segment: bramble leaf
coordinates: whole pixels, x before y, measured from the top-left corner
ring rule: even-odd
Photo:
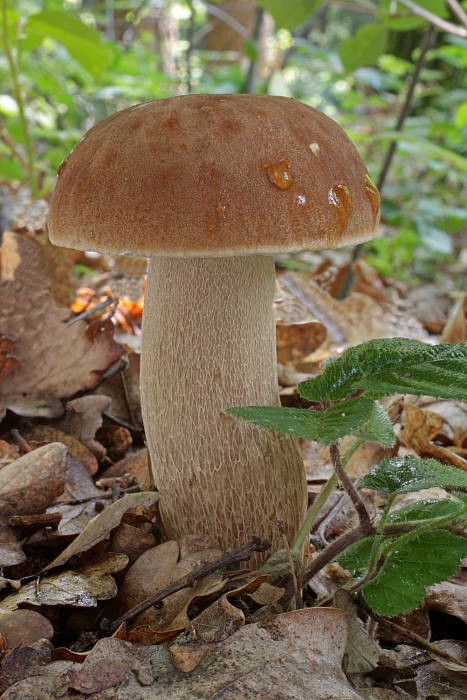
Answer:
[[[359,389],[368,392],[365,397],[376,399],[397,393],[401,393],[467,400],[467,342],[431,346],[416,340],[400,338],[373,340],[346,350],[341,357],[332,359],[323,366],[323,374],[299,384],[299,394],[309,401],[342,400]]]
[[[347,435],[356,433],[364,436],[368,439],[380,442],[386,446],[391,446],[394,442],[394,435],[390,421],[383,409],[373,401],[362,398],[354,398],[340,403],[322,412],[291,408],[277,407],[237,407],[227,409],[230,414],[253,423],[262,427],[289,434],[308,440],[314,440],[327,445]]]
[[[375,579],[362,587],[362,592],[367,602],[373,609],[383,615],[390,617],[412,610],[423,602],[427,586],[440,582],[457,573],[461,561],[467,554],[467,539],[453,535],[446,530],[440,528],[432,530],[424,530],[417,538],[407,541],[389,555]]]
[[[396,510],[390,513],[386,522],[387,524],[402,523],[452,516],[453,518],[461,514],[466,507],[464,503],[457,500],[439,499],[427,499]]]
[[[467,488],[467,473],[457,468],[445,465],[433,459],[422,459],[412,456],[384,460],[370,471],[364,478],[362,484],[364,488],[396,494],[410,492],[435,487]]]

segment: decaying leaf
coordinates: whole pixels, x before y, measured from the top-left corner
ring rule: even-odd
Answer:
[[[47,443],[54,442],[60,442],[67,446],[69,455],[82,463],[90,474],[95,474],[98,469],[98,463],[94,454],[81,442],[75,437],[55,427],[40,424],[27,427],[22,431],[23,435],[33,449]]]
[[[169,651],[163,645],[135,646],[121,639],[107,638],[99,641],[82,664],[60,661],[55,661],[38,671],[37,665],[29,669],[32,677],[21,681],[8,690],[4,700],[25,697],[44,699],[44,687],[49,693],[49,697],[57,696],[65,683],[83,696],[107,690],[105,697],[113,697],[122,700],[144,700],[160,698],[167,700],[180,700],[222,697],[231,700],[242,700],[252,697],[288,700],[295,698],[332,698],[336,700],[358,700],[362,697],[351,688],[341,669],[347,634],[346,613],[336,609],[314,608],[276,616],[266,622],[246,625],[215,647],[193,673],[180,673],[172,664]],[[43,695],[37,696],[32,694],[39,686]],[[46,685],[44,677],[50,679]]]
[[[51,443],[23,455],[4,467],[0,472],[0,498],[3,502],[0,509],[9,515],[14,514],[27,514],[44,512],[64,490],[66,471],[66,458],[67,448],[62,443]]]
[[[95,440],[95,434],[102,424],[102,415],[110,406],[111,400],[108,396],[94,394],[96,395],[86,395],[67,402],[65,406],[65,414],[57,424],[64,432],[76,438],[88,448],[97,458],[101,458],[106,454],[106,450],[99,442]]]
[[[73,556],[89,550],[94,546],[109,536],[112,529],[118,526],[124,513],[128,510],[139,506],[148,507],[156,503],[160,499],[160,494],[153,492],[141,492],[143,493],[127,494],[100,513],[91,520],[77,538],[44,569],[46,571],[64,564]]]
[[[423,410],[416,406],[408,405],[405,410],[406,423],[402,433],[402,438],[405,444],[413,449],[420,457],[427,458],[434,458],[446,464],[453,465],[467,472],[467,459],[465,459],[454,451],[436,444],[432,441],[438,434],[441,430],[444,422],[442,416],[436,413]]]
[[[2,568],[11,566],[22,563],[26,560],[26,557],[19,542],[16,537],[14,530],[4,521],[0,519],[0,567]]]
[[[24,609],[17,609],[10,612],[0,611],[0,634],[6,639],[7,649],[14,649],[18,647],[28,646],[39,639],[52,639],[54,632],[54,628],[48,619],[36,611]]]
[[[467,340],[467,293],[457,303],[451,316],[442,333],[441,342],[446,343],[461,342]]]
[[[61,400],[78,392],[94,388],[99,382],[101,373],[119,358],[123,350],[113,339],[113,327],[110,321],[99,322],[87,326],[85,322],[77,322],[68,326],[63,325],[69,314],[66,308],[57,305],[50,293],[51,281],[46,272],[37,245],[24,236],[8,232],[3,235],[0,262],[0,297],[2,301],[0,312],[0,418],[7,407],[20,415],[58,417],[63,411]]]

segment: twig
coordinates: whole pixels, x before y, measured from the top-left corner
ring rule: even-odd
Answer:
[[[460,4],[455,0],[446,0],[446,4],[448,5],[451,10],[467,28],[467,13]]]
[[[20,433],[18,429],[14,428],[10,430],[11,436],[17,445],[24,451],[28,453],[33,451],[33,449],[23,436]]]
[[[242,547],[232,552],[223,555],[219,560],[205,564],[196,570],[178,579],[154,595],[134,607],[112,622],[111,627],[112,632],[116,630],[121,624],[133,618],[148,608],[160,602],[165,598],[182,589],[191,586],[198,580],[220,569],[235,563],[248,560],[253,552],[263,552],[270,548],[270,543],[254,536],[251,541]]]
[[[16,146],[10,137],[5,127],[3,125],[0,129],[0,138],[3,143],[9,148],[11,152],[13,157],[17,159],[17,160],[23,168],[27,169],[27,163],[22,154],[17,150]]]
[[[412,74],[411,75],[404,102],[399,113],[395,128],[395,132],[401,132],[403,128],[405,121],[411,110],[413,97],[416,86],[428,52],[432,45],[436,35],[434,28],[430,25],[425,32],[420,49],[420,53],[418,57]],[[385,155],[383,163],[381,167],[377,182],[377,187],[381,193],[386,181],[387,176],[394,156],[397,148],[397,140],[392,140]],[[360,258],[363,252],[363,245],[359,244],[354,248],[346,279],[342,286],[341,296],[344,298],[349,294],[353,284],[353,276],[352,264]]]
[[[344,469],[342,463],[337,443],[335,442],[330,447],[330,452],[335,472],[344,489],[349,496],[357,512],[359,518],[360,524],[369,529],[371,528],[371,520],[365,505]]]
[[[423,8],[411,0],[398,0],[398,2],[412,11],[416,15],[422,18],[442,31],[463,38],[467,38],[467,30],[443,19]]]
[[[94,306],[88,308],[79,314],[73,317],[64,323],[65,326],[69,326],[88,317],[94,313],[101,310],[105,308],[114,302],[115,298],[108,295],[103,301]],[[118,298],[117,303],[118,305]]]
[[[246,79],[245,92],[248,94],[253,94],[256,90],[256,86],[258,70],[258,56],[253,57],[250,61]],[[252,37],[256,48],[256,53],[258,53],[257,49],[264,17],[264,7],[257,7],[256,14],[255,25]]]
[[[143,428],[137,426],[119,417],[114,415],[107,411],[103,411],[103,415],[118,425],[124,427],[133,432],[139,432],[139,433],[143,432]]]
[[[244,38],[248,38],[249,34],[248,30],[239,22],[233,17],[218,6],[210,3],[205,0],[202,1],[208,12],[208,13],[224,22]]]
[[[317,556],[304,568],[302,581],[303,587],[325,566],[333,560],[352,544],[365,537],[371,534],[374,530],[370,523],[360,523],[360,525],[352,530],[346,533],[332,543],[322,552]],[[291,579],[285,588],[284,594],[279,603],[282,604],[288,602],[294,593],[293,581]]]
[[[398,117],[394,130],[398,132],[402,131],[404,123],[411,109],[414,91],[424,64],[427,53],[431,47],[437,33],[431,25],[426,31],[423,37],[419,55],[412,74],[410,80],[405,99]],[[390,144],[378,177],[377,188],[381,191],[385,183],[388,172],[397,147],[397,143],[394,139]]]
[[[358,593],[356,597],[359,605],[372,618],[381,625],[399,633],[410,639],[417,644],[428,651],[441,657],[453,662],[457,665],[462,664],[460,660],[442,649],[439,648],[418,634],[395,623],[387,619],[380,615],[371,608],[364,599],[362,594]]]

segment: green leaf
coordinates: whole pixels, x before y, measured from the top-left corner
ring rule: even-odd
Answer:
[[[267,10],[272,16],[277,26],[284,29],[292,30],[299,26],[319,8],[323,0],[289,0],[287,3],[282,0],[260,0],[259,5]]]
[[[394,442],[394,435],[389,419],[383,410],[374,401],[361,398],[357,398],[342,402],[322,412],[291,408],[275,407],[237,407],[227,409],[230,414],[253,423],[262,427],[289,434],[308,440],[314,440],[323,444],[328,445],[349,434],[362,434],[368,439],[380,442],[384,445],[391,446]]]
[[[9,180],[15,180],[22,181],[26,179],[26,175],[23,169],[19,163],[10,159],[5,159],[1,158],[0,161],[0,177]]]
[[[362,592],[369,605],[380,614],[391,617],[404,612],[408,612],[419,606],[424,600],[426,587],[444,580],[457,573],[461,561],[467,554],[467,539],[456,536],[445,530],[439,528],[432,530],[425,530],[418,537],[404,543],[388,556],[376,578],[369,583],[363,586]]]
[[[373,340],[346,350],[341,357],[332,359],[325,364],[322,375],[301,383],[298,388],[301,396],[310,401],[339,400],[360,389],[367,390],[373,399],[397,393],[405,393],[417,395],[428,395],[445,398],[467,399],[467,342],[432,346],[416,340],[400,338]]]
[[[451,516],[456,517],[465,509],[465,505],[462,501],[444,499],[440,500],[432,499],[427,499],[397,510],[390,513],[386,524],[402,523]]]
[[[445,465],[433,459],[422,459],[412,456],[406,456],[401,458],[383,460],[380,464],[374,467],[364,478],[362,484],[364,488],[396,494],[405,493],[435,487],[467,488],[467,473],[457,468]]]
[[[370,561],[371,552],[374,540],[374,537],[366,537],[349,546],[343,553],[338,556],[337,560],[340,565],[351,573],[353,578],[358,580],[366,574]]]
[[[373,65],[385,50],[387,42],[387,30],[385,26],[381,24],[370,24],[360,27],[354,36],[341,44],[339,50],[339,55],[345,70],[351,72],[363,66]]]
[[[467,100],[458,107],[456,115],[456,127],[461,128],[467,126]]]
[[[113,56],[112,52],[101,43],[101,38],[98,32],[68,13],[56,10],[46,10],[29,16],[25,26],[25,35],[49,37],[59,42],[67,49],[69,53],[86,71],[95,76],[99,76],[106,67],[111,63]]]

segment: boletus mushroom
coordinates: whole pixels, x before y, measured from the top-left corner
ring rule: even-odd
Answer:
[[[143,317],[141,387],[143,417],[156,487],[162,492],[161,513],[166,536],[175,537],[189,533],[210,533],[225,549],[239,546],[255,535],[271,540],[275,549],[283,544],[276,523],[280,520],[291,543],[305,514],[306,485],[303,465],[296,439],[236,420],[224,411],[236,405],[278,405],[273,298],[275,253],[305,249],[323,249],[358,243],[373,237],[379,216],[379,196],[355,148],[337,123],[310,107],[289,98],[246,95],[188,95],[142,104],[114,114],[92,127],[61,165],[48,216],[48,230],[53,244],[114,254],[128,253],[150,258]]]

